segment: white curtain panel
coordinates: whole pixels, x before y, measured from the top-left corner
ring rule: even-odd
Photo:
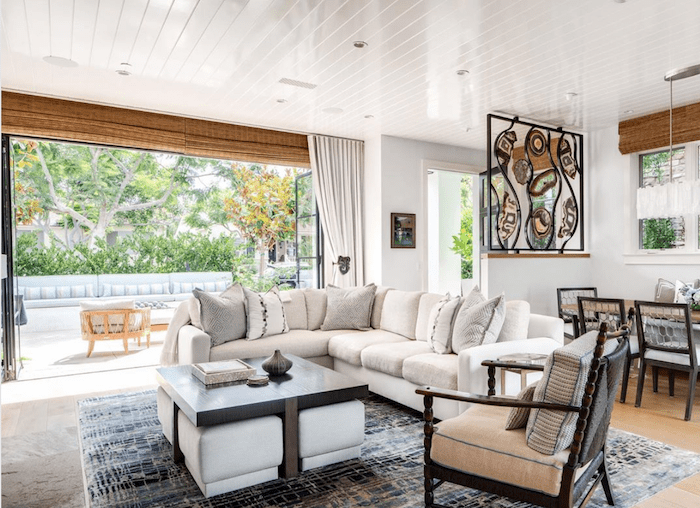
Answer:
[[[364,286],[363,237],[364,232],[363,211],[364,142],[324,136],[310,135],[308,140],[314,190],[319,209],[320,218],[329,251],[325,257],[327,261],[337,262],[339,256],[350,257],[350,268],[347,274],[341,274],[337,265],[333,267],[331,283],[340,287]]]

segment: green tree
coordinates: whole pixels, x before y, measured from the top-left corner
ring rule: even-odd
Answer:
[[[50,214],[57,214],[65,231],[66,247],[71,248],[83,242],[93,248],[98,237],[104,239],[110,227],[120,224],[140,225],[149,230],[176,225],[181,209],[176,196],[185,184],[195,162],[192,158],[176,157],[168,167],[162,164],[154,154],[138,151],[48,142],[37,143],[15,140],[13,149],[22,162],[31,162],[21,167],[17,177],[18,183],[34,190],[41,210],[32,217],[48,234]]]
[[[451,247],[452,251],[460,255],[461,259],[461,279],[469,279],[473,278],[473,216],[472,193],[471,177],[463,177],[461,181],[460,194],[461,192],[461,210],[460,231],[459,235],[453,235],[452,239],[453,243]]]
[[[298,169],[288,167],[283,175],[265,165],[233,163],[232,168],[237,184],[234,194],[225,200],[224,208],[230,220],[245,239],[253,242],[260,255],[259,276],[264,275],[267,253],[277,241],[291,239],[295,231],[295,207],[294,182]]]

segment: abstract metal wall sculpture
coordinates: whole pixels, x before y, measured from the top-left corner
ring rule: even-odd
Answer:
[[[522,250],[553,251],[579,251],[584,249],[583,220],[583,135],[558,128],[552,128],[490,113],[487,117],[488,129],[488,172],[481,198],[482,207],[486,221],[483,230],[487,232],[488,239],[485,243],[488,250],[505,250],[518,252]]]

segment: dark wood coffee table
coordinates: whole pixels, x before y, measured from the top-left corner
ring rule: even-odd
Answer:
[[[270,378],[270,383],[262,386],[248,386],[245,381],[207,386],[192,375],[192,365],[157,368],[157,380],[173,402],[173,426],[172,430],[173,460],[180,463],[184,458],[179,446],[177,413],[181,410],[196,427],[207,426],[271,415],[280,415],[283,421],[284,456],[279,475],[286,478],[296,476],[299,470],[298,437],[298,410],[344,402],[367,396],[369,392],[367,384],[293,355],[284,355],[293,361],[293,367],[283,376]],[[264,358],[242,360],[257,369],[258,374],[265,374],[261,367]]]

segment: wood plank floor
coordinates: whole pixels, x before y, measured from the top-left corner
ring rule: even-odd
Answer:
[[[86,397],[155,387],[154,369],[134,369],[125,371],[43,380],[6,383],[2,385],[2,399],[13,402],[3,403],[1,409],[3,474],[2,483],[2,508],[19,507],[47,506],[46,500],[54,500],[53,506],[70,507],[85,507],[77,437],[77,401]],[[641,408],[634,407],[637,378],[633,370],[626,404],[617,403],[612,416],[612,425],[617,428],[700,453],[700,396],[695,399],[693,419],[688,423],[683,420],[688,382],[682,378],[676,380],[676,397],[669,397],[667,378],[662,373],[659,383],[659,392],[653,394],[650,377],[646,381]],[[46,487],[37,492],[34,482],[16,482],[7,471],[6,462],[20,461],[29,456],[35,457],[43,466],[52,467],[51,461],[55,459],[58,472],[64,474],[61,483],[71,497],[60,504],[55,503],[57,493]],[[637,505],[640,508],[696,508],[700,506],[700,474],[689,478]],[[64,393],[64,396],[41,397],[47,394]]]

